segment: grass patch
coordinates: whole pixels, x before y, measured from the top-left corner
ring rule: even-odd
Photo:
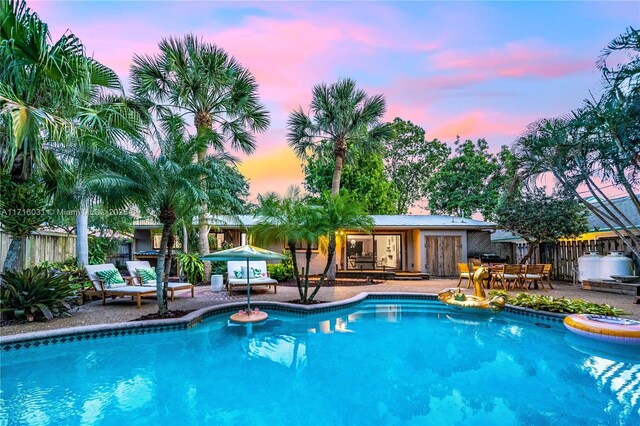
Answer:
[[[573,314],[593,314],[613,316],[617,316],[627,314],[621,309],[615,308],[607,304],[598,304],[578,299],[571,299],[563,297],[556,298],[549,296],[524,293],[519,293],[514,296],[503,290],[490,290],[490,296],[505,296],[507,304],[543,311]]]

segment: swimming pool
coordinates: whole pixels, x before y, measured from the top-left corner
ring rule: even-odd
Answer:
[[[366,300],[351,308],[310,316],[272,312],[269,321],[251,327],[227,324],[228,314],[215,316],[189,330],[133,336],[115,337],[9,351],[2,354],[0,424],[93,424],[112,425],[149,424],[185,425],[190,424],[537,424],[637,424],[640,419],[640,355],[631,348],[600,343],[570,334],[560,323],[516,316],[505,312],[494,317],[479,316],[444,305],[434,300]]]

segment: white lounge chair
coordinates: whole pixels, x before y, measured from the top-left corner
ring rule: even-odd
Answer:
[[[141,300],[142,296],[154,296],[156,293],[155,289],[151,289],[148,287],[144,287],[132,285],[132,277],[121,277],[126,281],[122,284],[111,284],[110,286],[106,285],[103,279],[99,277],[96,273],[100,271],[113,270],[117,270],[113,264],[103,264],[99,265],[88,265],[84,267],[90,280],[96,292],[102,296],[102,304],[106,305],[106,297],[119,297],[130,296],[133,300],[137,297],[137,308],[141,308]]]
[[[250,261],[248,274],[250,274],[249,284],[252,286],[260,285],[264,285],[269,287],[274,286],[274,293],[277,293],[277,287],[278,281],[273,279],[268,276],[267,266],[265,261]],[[243,271],[246,271],[247,265],[247,261],[227,261],[228,277],[227,290],[231,293],[233,286],[247,286],[247,280],[246,275],[243,275]]]
[[[128,271],[132,278],[134,285],[139,286],[156,288],[156,280],[144,282],[137,272],[137,269],[150,269],[151,267],[149,261],[127,261],[126,263]],[[176,290],[191,290],[191,297],[194,297],[194,285],[186,282],[168,282],[168,290],[170,293],[170,298],[172,302],[174,299],[174,294]]]

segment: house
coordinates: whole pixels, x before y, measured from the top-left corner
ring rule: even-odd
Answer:
[[[370,271],[393,275],[398,272],[410,272],[435,276],[457,276],[456,262],[466,262],[468,257],[474,257],[487,251],[491,244],[490,233],[497,227],[492,223],[466,218],[432,215],[373,215],[374,229],[371,234],[359,232],[344,231],[339,234],[336,257],[337,270],[342,274]],[[210,239],[220,248],[225,242],[235,246],[247,243],[247,231],[257,222],[253,216],[241,215],[236,217],[216,216],[211,219]],[[135,258],[151,260],[156,259],[160,243],[160,225],[146,220],[138,220],[135,225],[134,240]],[[314,246],[309,270],[314,275],[322,272],[326,263],[326,255],[322,253]],[[297,260],[300,267],[304,266],[304,244],[300,244]],[[279,252],[285,248],[282,244],[272,244],[268,249]],[[176,241],[182,240],[178,235]]]

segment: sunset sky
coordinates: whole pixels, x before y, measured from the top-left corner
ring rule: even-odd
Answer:
[[[133,54],[154,54],[161,38],[193,33],[223,48],[253,72],[257,79],[261,98],[271,113],[272,125],[266,133],[257,136],[258,144],[255,154],[242,158],[241,171],[250,179],[252,195],[269,190],[284,191],[287,186],[302,181],[300,163],[286,145],[286,120],[289,113],[300,105],[307,110],[313,85],[322,82],[332,83],[340,77],[353,77],[369,94],[383,94],[387,100],[389,121],[397,116],[425,127],[427,138],[437,138],[451,144],[457,135],[464,139],[485,137],[494,151],[504,144],[511,144],[529,123],[540,117],[564,114],[579,106],[589,92],[598,90],[599,75],[594,64],[602,48],[628,26],[638,27],[640,20],[640,2],[356,2],[352,3],[254,2],[154,2],[132,1],[113,2],[27,1],[48,25],[55,39],[68,29],[78,36],[95,59],[116,70],[127,88]]]

